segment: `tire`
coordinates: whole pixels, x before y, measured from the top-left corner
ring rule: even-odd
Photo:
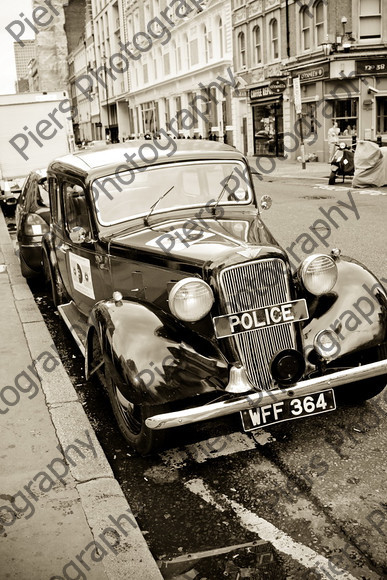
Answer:
[[[335,388],[335,393],[338,404],[351,405],[356,405],[373,398],[383,391],[387,384],[387,376],[380,376],[355,382],[350,384]]]
[[[146,418],[159,413],[167,411],[167,405],[157,405],[153,406],[133,404],[125,398],[118,388],[112,377],[105,372],[105,383],[114,415],[120,430],[127,443],[141,455],[146,455],[156,451],[165,445],[167,437],[165,430],[153,430],[148,428],[145,423]]]
[[[43,253],[43,265],[44,277],[46,285],[51,289],[52,300],[56,308],[67,301],[66,294],[62,285],[59,281],[54,273],[50,263],[47,254],[47,252],[44,248]]]
[[[335,185],[336,177],[336,172],[332,171],[331,172],[329,178],[329,185]]]
[[[38,273],[34,270],[29,267],[25,260],[21,249],[20,248],[19,254],[20,266],[21,272],[23,277],[27,279],[32,279],[37,277]]]
[[[371,399],[381,393],[387,385],[387,374],[355,382],[335,388],[335,392],[338,402],[348,405],[355,405]],[[387,344],[385,343],[357,355],[356,359],[351,361],[354,366],[357,363],[365,364],[380,361],[387,358]]]

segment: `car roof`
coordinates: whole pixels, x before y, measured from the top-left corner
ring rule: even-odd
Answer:
[[[164,138],[155,140],[134,140],[124,143],[109,145],[93,150],[84,150],[58,158],[51,162],[49,170],[57,170],[68,171],[78,175],[93,177],[114,173],[118,170],[122,171],[136,166],[127,161],[127,156],[133,159],[136,165],[141,166],[176,161],[188,160],[225,159],[241,160],[245,158],[239,151],[232,147],[221,143],[199,139],[185,139],[173,140],[169,140]],[[143,153],[142,157],[138,154],[141,148]],[[172,151],[176,145],[176,151]],[[152,152],[155,159],[152,159]]]

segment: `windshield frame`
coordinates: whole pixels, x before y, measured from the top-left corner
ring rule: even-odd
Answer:
[[[218,205],[224,205],[228,207],[255,206],[255,192],[247,164],[239,159],[201,159],[199,160],[183,160],[173,163],[166,163],[150,165],[146,167],[146,171],[159,170],[165,168],[174,168],[178,166],[209,165],[215,164],[228,165],[239,168],[243,175],[248,175],[248,182],[238,176],[242,185],[248,190],[248,197],[245,201],[230,200],[226,200],[224,194]],[[101,195],[107,195],[97,186],[98,195],[95,194],[94,185],[104,179],[111,178],[115,179],[115,173],[97,177],[90,182],[90,193],[93,201],[97,223],[99,228],[106,229],[134,221],[134,220],[143,219],[148,215],[151,204],[140,213],[132,214],[116,220],[108,222],[101,221],[100,216],[100,209],[98,206],[98,202]],[[219,184],[219,191],[214,192],[214,196],[206,202],[187,204],[182,204],[156,209],[152,212],[152,216],[186,209],[189,210],[199,208],[208,207],[208,202],[213,201],[214,205],[222,187],[221,181]],[[133,170],[134,174],[144,172],[143,167],[139,170]],[[124,187],[124,189],[130,188],[130,185]],[[123,174],[128,173],[124,171]]]

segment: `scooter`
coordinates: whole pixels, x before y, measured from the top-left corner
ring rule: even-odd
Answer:
[[[348,147],[344,142],[340,142],[340,143],[336,145],[337,149],[334,154],[333,158],[331,162],[331,171],[329,179],[329,185],[335,185],[336,177],[340,174],[343,178],[343,184],[344,182],[345,176],[354,176],[354,153],[351,147]]]

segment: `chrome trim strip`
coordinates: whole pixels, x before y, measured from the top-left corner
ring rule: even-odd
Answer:
[[[315,393],[328,388],[333,388],[351,382],[387,374],[387,359],[380,361],[315,378],[300,382],[290,387],[268,391],[251,392],[243,397],[232,398],[228,400],[209,404],[180,411],[156,415],[146,419],[146,425],[152,429],[163,429],[190,424],[232,414],[246,409],[260,407],[285,400]]]
[[[81,352],[84,357],[86,356],[86,352],[85,345],[82,343],[74,329],[73,325],[68,317],[65,312],[64,307],[68,306],[72,303],[75,307],[73,300],[68,303],[64,304],[58,306],[57,308],[62,318],[72,335],[77,345]]]

